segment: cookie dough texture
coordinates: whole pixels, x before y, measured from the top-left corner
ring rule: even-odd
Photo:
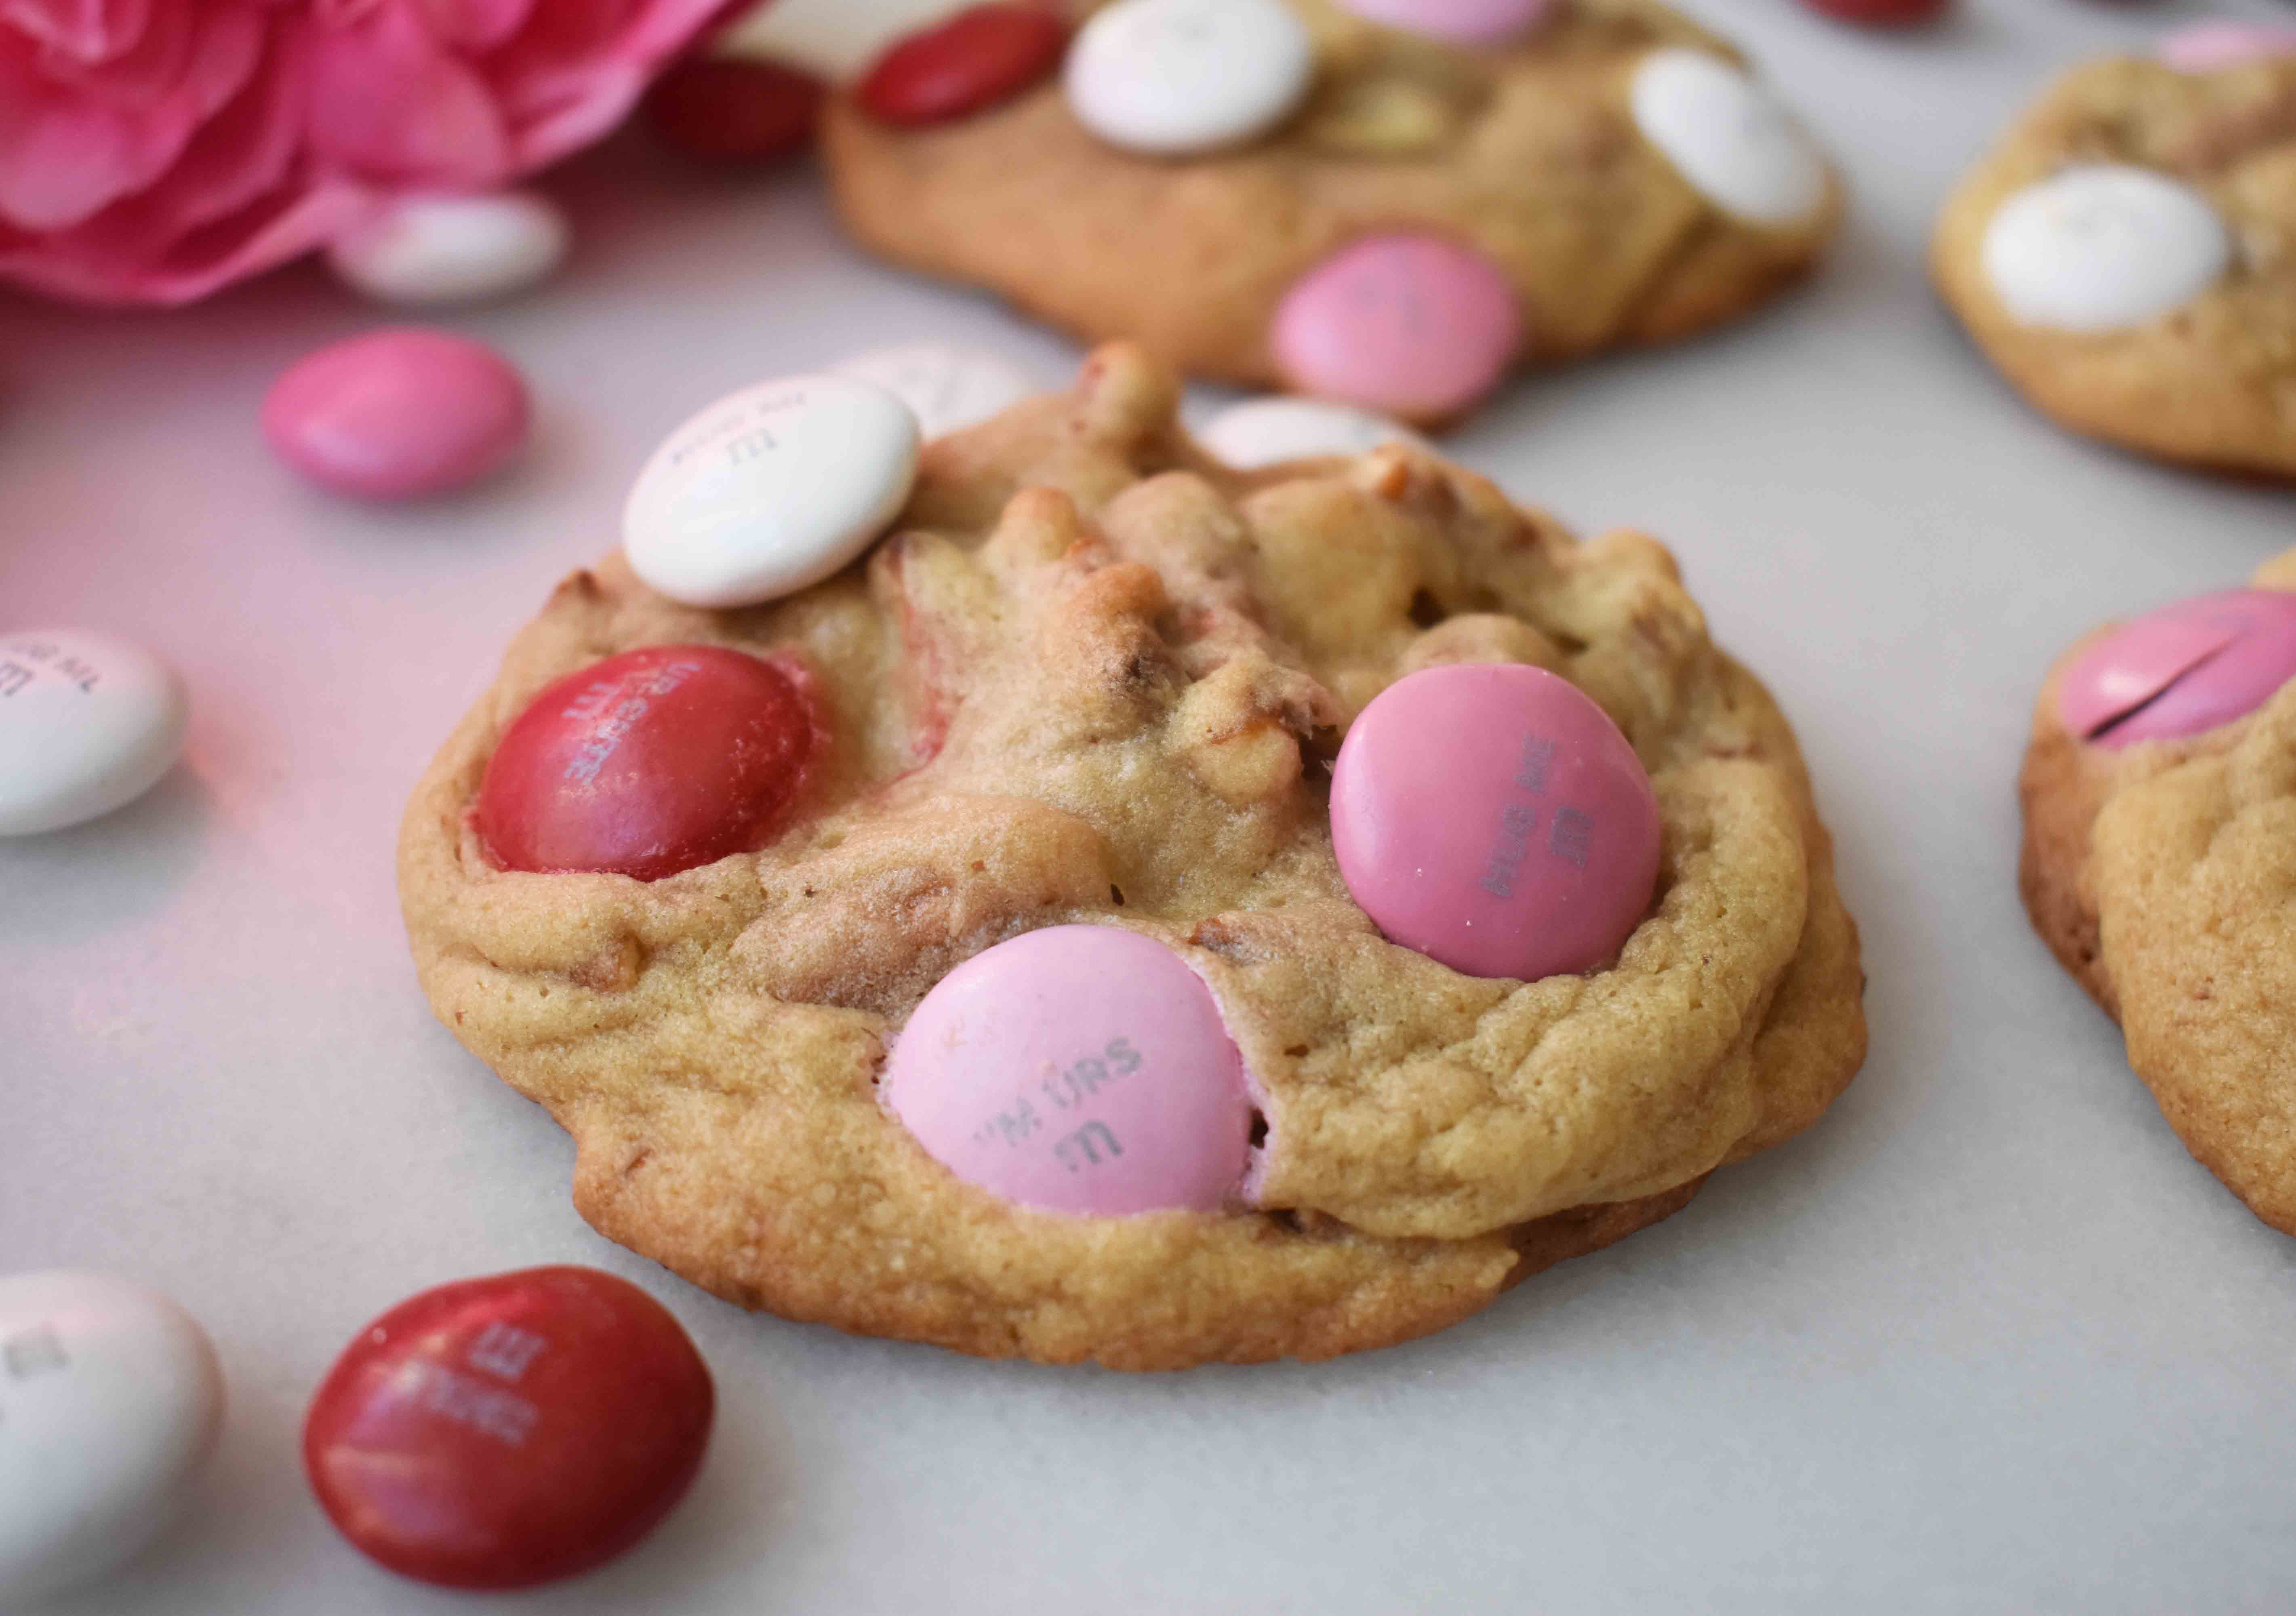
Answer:
[[[2244,718],[2196,736],[2110,751],[2084,743],[2056,718],[2056,684],[2094,635],[2061,656],[2040,693],[2021,783],[2025,824],[2020,888],[2034,925],[2063,965],[2123,1029],[2129,1061],[2187,1148],[2270,1226],[2296,1235],[2296,682]],[[2296,590],[2296,550],[2259,570],[2256,587]]]
[[[1352,241],[1380,231],[1430,231],[1474,246],[1513,278],[1522,307],[1522,363],[1558,362],[1617,345],[1671,341],[1742,313],[1808,270],[1837,226],[1842,205],[1838,180],[1810,219],[1784,229],[1737,222],[1704,201],[1636,127],[1628,100],[1634,66],[1652,48],[1685,45],[1739,62],[1732,48],[1651,0],[1559,0],[1554,22],[1511,47],[1470,50],[1367,22],[1326,0],[1291,0],[1316,36],[1320,68],[1314,98],[1275,133],[1231,152],[1174,160],[1127,153],[1095,139],[1070,114],[1056,79],[974,117],[936,127],[898,129],[868,118],[849,93],[832,98],[823,143],[840,212],[853,234],[875,252],[922,271],[992,288],[1029,312],[1088,339],[1131,338],[1184,371],[1267,389],[1283,384],[1267,341],[1273,311],[1298,277]]]
[[[2296,61],[2261,62],[2209,74],[2184,74],[2151,61],[2114,59],[2088,64],[2062,76],[1964,178],[1943,209],[1931,242],[1931,272],[1938,288],[1981,349],[2034,406],[2070,430],[2175,461],[2280,477],[2296,476]],[[2128,163],[2153,168],[2192,185],[2212,203],[2233,237],[2234,264],[2215,284],[2179,308],[2129,329],[2091,335],[2021,325],[2009,317],[1981,270],[1981,241],[1995,210],[2013,193],[2073,164]]]
[[[1525,1275],[1606,1244],[1682,1207],[1704,1175],[1808,1125],[1852,1076],[1865,1049],[1857,948],[1793,737],[1760,685],[1713,646],[1666,550],[1631,531],[1582,545],[1472,474],[1412,448],[1237,473],[1202,455],[1177,426],[1175,381],[1140,349],[1098,351],[1077,386],[928,446],[914,497],[870,557],[794,598],[740,612],[685,609],[642,587],[618,558],[563,582],[427,773],[405,816],[400,890],[421,979],[441,1021],[518,1090],[546,1106],[578,1142],[575,1202],[600,1230],[742,1306],[983,1354],[1142,1368],[1332,1355],[1408,1339],[1471,1315]],[[927,1158],[873,1093],[890,1038],[940,975],[1006,937],[1063,923],[1125,926],[1170,945],[1210,985],[1264,1091],[1271,1141],[1260,1210],[1077,1219],[1003,1203]],[[1351,715],[1406,671],[1455,660],[1529,661],[1571,677],[1618,721],[1654,776],[1666,839],[1656,904],[1610,970],[1531,983],[1470,979],[1382,939],[1341,882],[1327,830],[1328,763]],[[707,642],[804,658],[826,692],[837,739],[791,828],[769,847],[657,882],[492,869],[470,828],[470,808],[496,739],[544,685],[600,657],[657,642]]]

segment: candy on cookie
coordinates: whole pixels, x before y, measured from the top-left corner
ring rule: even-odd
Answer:
[[[1058,324],[1093,338],[1134,338],[1180,369],[1262,388],[1280,386],[1424,423],[1457,417],[1518,365],[1557,362],[1620,345],[1674,340],[1748,309],[1812,265],[1839,220],[1841,187],[1807,133],[1726,45],[1652,0],[1083,0],[1062,9],[1078,24],[1062,57],[1027,86],[1003,76],[992,98],[950,97],[944,117],[914,117],[873,87],[969,24],[970,12],[895,45],[855,90],[832,99],[824,144],[841,217],[863,243],[899,263],[990,288]]]
[[[924,446],[905,503],[840,570],[742,606],[692,605],[646,586],[625,553],[564,582],[431,767],[405,816],[400,889],[420,977],[442,1022],[576,1137],[575,1202],[599,1229],[742,1306],[978,1353],[1139,1368],[1336,1355],[1439,1330],[1546,1265],[1596,1249],[1683,1206],[1710,1170],[1790,1136],[1819,1115],[1863,1059],[1858,952],[1792,732],[1758,682],[1714,646],[1666,551],[1628,531],[1586,543],[1411,442],[1244,470],[1213,458],[1179,428],[1176,378],[1135,346],[1096,351],[1078,384]],[[553,816],[594,853],[660,834],[661,862],[513,851]],[[832,477],[863,478],[866,462],[823,460]],[[764,693],[786,684],[812,727]]]
[[[2253,586],[2176,603],[2089,636],[2061,656],[2041,689],[2021,779],[2025,828],[2019,883],[2031,922],[2062,964],[2122,1027],[2129,1060],[2189,1150],[2269,1225],[2296,1234],[2296,1090],[2286,1061],[2296,1025],[2296,934],[2287,919],[2296,883],[2296,843],[2289,834],[2291,800],[2296,793],[2296,551],[2260,569]]]

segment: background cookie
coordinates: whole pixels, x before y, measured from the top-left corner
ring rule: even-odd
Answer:
[[[863,243],[904,264],[989,287],[1055,324],[1091,338],[1130,337],[1184,370],[1258,386],[1286,386],[1426,422],[1456,414],[1516,363],[1557,362],[1619,344],[1669,341],[1740,313],[1808,268],[1839,220],[1841,188],[1807,136],[1723,43],[1646,0],[1580,0],[1513,9],[1513,27],[1470,44],[1435,31],[1455,6],[1340,5],[1330,0],[1128,0],[1103,9],[1081,4],[1063,68],[941,119],[906,120],[875,73],[832,101],[824,145],[841,216]]]
[[[1663,548],[1631,532],[1581,546],[1471,474],[1406,447],[1238,474],[1204,458],[1177,430],[1173,381],[1135,348],[1097,353],[1073,396],[1040,399],[926,449],[914,494],[868,562],[767,607],[721,612],[680,606],[643,587],[619,556],[563,585],[422,781],[404,822],[400,887],[419,971],[442,1022],[577,1138],[576,1204],[600,1229],[744,1306],[980,1352],[1139,1367],[1333,1354],[1401,1340],[1463,1317],[1538,1267],[1597,1247],[1680,1206],[1707,1172],[1805,1127],[1851,1077],[1865,1049],[1857,946],[1791,733],[1759,684],[1713,647]],[[925,1153],[874,1092],[886,1045],[936,983],[1006,939],[1074,923],[1118,928],[1166,947],[1208,985],[1250,1072],[1265,1138],[1250,1209],[1081,1219],[1029,1210],[965,1184]],[[1523,663],[1565,676],[1615,721],[1648,769],[1664,834],[1654,906],[1608,969],[1527,983],[1462,975],[1379,937],[1334,865],[1323,768],[1352,718],[1404,673],[1459,662]],[[505,732],[545,685],[609,654],[667,644],[731,647],[811,688],[827,735],[774,841],[660,880],[502,870],[471,809]]]
[[[1931,250],[1935,283],[1983,349],[2036,407],[2072,430],[2173,459],[2284,476],[2296,474],[2296,55],[2253,56],[2231,64],[2188,45],[2172,53],[2188,70],[2136,59],[2094,62],[2062,76],[1964,178],[1939,217]]]

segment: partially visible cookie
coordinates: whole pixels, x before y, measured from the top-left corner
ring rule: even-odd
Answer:
[[[2184,68],[2130,58],[2092,62],[2062,77],[1964,178],[1942,211],[1932,240],[1931,270],[1940,291],[1990,358],[2038,408],[2070,430],[2173,460],[2268,475],[2296,476],[2296,55],[2228,52],[2206,37],[2165,48]]]
[[[2032,923],[2063,965],[2123,1028],[2130,1062],[2188,1149],[2271,1226],[2296,1235],[2296,550],[2259,569],[2252,588],[2206,595],[2085,637],[2056,661],[2041,690],[2020,784],[2025,820],[2020,887]]]
[[[1285,387],[1426,422],[1459,414],[1516,365],[1559,362],[1618,345],[1672,340],[1744,312],[1809,268],[1840,219],[1842,190],[1810,139],[1724,43],[1651,0],[1124,0],[1104,7],[1079,0],[1064,64],[1046,59],[1025,87],[997,76],[1018,54],[979,68],[982,96],[957,111],[917,116],[918,58],[940,49],[964,66],[987,51],[983,14],[1027,9],[985,5],[897,51],[830,108],[824,145],[841,217],[862,243],[901,263],[990,289],[1089,339],[1131,338],[1185,371],[1260,387]]]

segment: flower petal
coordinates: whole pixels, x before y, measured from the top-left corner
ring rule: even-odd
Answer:
[[[442,48],[410,0],[390,0],[347,27],[313,29],[308,134],[316,154],[370,181],[486,185],[508,176],[511,152],[502,117],[486,84],[471,67]]]

